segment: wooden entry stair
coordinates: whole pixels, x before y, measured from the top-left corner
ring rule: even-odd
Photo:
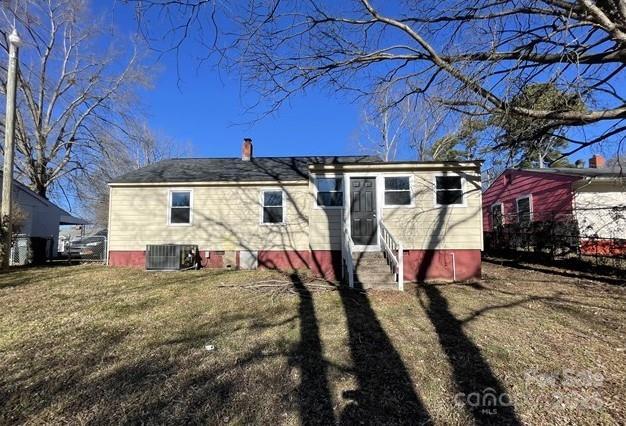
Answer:
[[[397,285],[395,275],[392,271],[382,251],[380,251],[378,252],[361,252],[353,253],[354,275],[354,287],[365,289],[397,289]]]
[[[380,243],[381,251],[375,251],[355,252],[353,243],[348,229],[344,226],[342,237],[342,253],[343,275],[344,280],[351,288],[374,289],[397,289],[403,292],[404,288],[403,245],[392,235],[381,221],[379,228]]]

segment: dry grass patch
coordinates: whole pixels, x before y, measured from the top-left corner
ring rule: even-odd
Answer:
[[[486,264],[483,283],[412,286],[407,292],[321,291],[324,284],[300,277],[262,271],[158,273],[90,266],[22,269],[0,277],[0,369],[0,423],[253,423],[276,424],[319,423],[411,423],[426,422],[457,424],[496,422],[609,424],[623,419],[625,348],[626,291],[621,287],[545,273],[536,273]],[[510,396],[512,405],[499,406],[494,415],[476,408],[458,393],[470,394],[490,388]],[[254,283],[273,283],[261,290]],[[215,351],[206,351],[205,344],[215,345]]]

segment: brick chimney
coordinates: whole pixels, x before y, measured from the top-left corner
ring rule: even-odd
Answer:
[[[252,139],[250,138],[244,138],[244,141],[242,147],[242,154],[241,159],[244,161],[250,161],[253,156],[253,150]]]
[[[589,160],[589,168],[603,168],[605,165],[605,159],[602,155],[594,154]]]

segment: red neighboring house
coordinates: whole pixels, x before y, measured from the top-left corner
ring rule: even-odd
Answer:
[[[518,226],[536,230],[538,222],[570,222],[576,227],[580,240],[581,252],[607,252],[606,254],[626,254],[626,181],[621,169],[617,167],[606,168],[603,156],[595,155],[589,161],[589,167],[528,169],[508,169],[497,178],[483,194],[483,223],[487,239],[500,227]]]

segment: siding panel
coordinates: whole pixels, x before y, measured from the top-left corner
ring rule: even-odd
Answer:
[[[572,206],[572,183],[580,178],[569,176],[548,174],[541,172],[533,172],[517,170],[509,170],[498,177],[483,195],[483,224],[485,231],[492,231],[490,212],[491,206],[499,202],[503,205],[505,217],[508,221],[516,219],[516,199],[523,196],[532,195],[532,203],[533,215],[536,219],[548,217],[556,213],[570,213]]]
[[[309,205],[308,188],[304,185],[292,185],[282,187],[286,194],[286,224],[264,225],[260,223],[261,213],[260,193],[262,189],[275,188],[277,186],[257,187],[193,187],[192,226],[171,226],[167,224],[169,190],[186,188],[142,187],[111,187],[110,250],[144,250],[147,244],[163,244],[170,243],[199,245],[201,249],[224,250],[236,250],[285,249],[300,250],[308,248],[308,215]]]
[[[459,173],[464,179],[464,206],[435,207],[434,184],[435,176],[439,174],[435,172],[414,172],[412,178],[412,193],[414,206],[409,208],[405,207],[397,208],[383,208],[383,220],[390,232],[402,241],[405,249],[414,249],[418,250],[429,249],[482,249],[481,208],[481,185],[479,173]],[[449,175],[455,175],[452,171]]]
[[[574,196],[575,216],[578,222],[581,236],[585,237],[626,239],[626,215],[623,213],[626,208],[626,181],[622,182],[608,183],[594,183],[584,186],[576,191]]]

